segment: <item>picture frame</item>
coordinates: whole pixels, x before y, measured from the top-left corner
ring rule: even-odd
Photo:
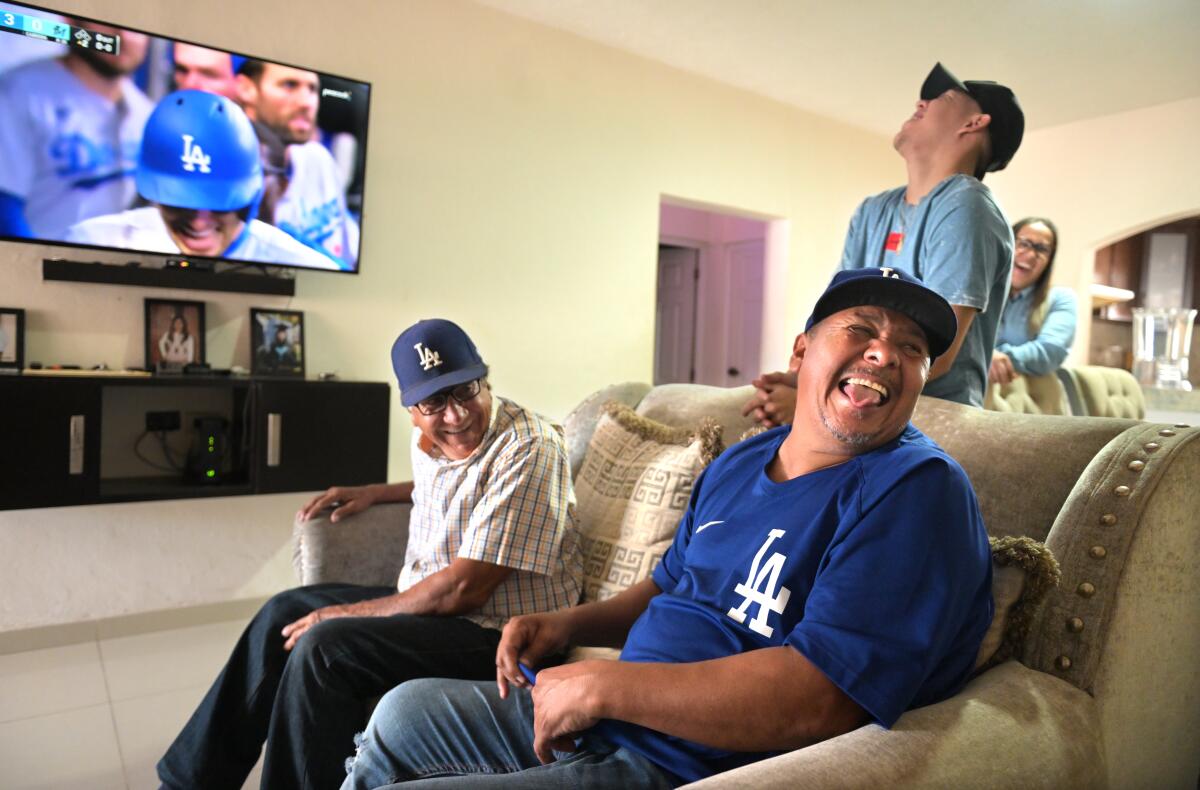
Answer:
[[[205,325],[205,302],[154,298],[145,298],[144,303],[145,315],[144,330],[145,367],[150,370],[165,372],[179,372],[189,363],[206,363]]]
[[[250,311],[251,345],[251,372],[253,376],[300,378],[305,377],[305,363],[303,321],[303,311],[261,308],[251,307]]]
[[[21,308],[0,307],[0,370],[20,371],[24,368],[25,322],[25,310]]]

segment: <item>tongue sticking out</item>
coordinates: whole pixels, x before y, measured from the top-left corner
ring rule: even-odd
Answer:
[[[843,387],[843,391],[847,396],[855,408],[861,408],[879,405],[882,399],[881,393],[869,387],[849,382]]]

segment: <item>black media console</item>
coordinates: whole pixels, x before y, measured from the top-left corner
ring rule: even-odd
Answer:
[[[199,376],[156,377],[0,375],[0,510],[154,500],[292,492],[386,481],[390,393],[388,384]],[[188,468],[188,451],[207,452],[210,445],[220,456],[220,464]],[[165,414],[179,413],[179,430],[170,434],[146,433],[147,422],[157,426]],[[212,440],[212,426],[223,426],[223,431]]]

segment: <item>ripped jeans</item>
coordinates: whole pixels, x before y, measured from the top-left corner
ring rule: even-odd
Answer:
[[[556,753],[557,761],[541,766],[533,750],[533,703],[528,689],[512,689],[507,700],[501,700],[494,682],[422,679],[406,682],[389,692],[376,708],[359,742],[358,755],[347,762],[349,773],[341,790],[366,790],[403,782],[407,788],[527,788],[538,790],[553,788],[642,788],[664,790],[675,786],[671,778],[640,754],[595,737],[584,736],[579,752]]]

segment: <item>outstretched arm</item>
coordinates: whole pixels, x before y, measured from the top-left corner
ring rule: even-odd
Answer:
[[[286,638],[285,649],[289,651],[307,630],[323,620],[341,617],[380,617],[398,614],[412,614],[450,616],[466,614],[478,609],[489,600],[495,590],[512,572],[511,568],[462,558],[458,558],[445,568],[429,576],[405,590],[389,596],[355,603],[322,607],[284,627],[281,634]]]
[[[335,486],[313,498],[296,513],[296,521],[307,521],[326,508],[334,508],[329,520],[335,523],[341,519],[362,511],[376,503],[393,502],[412,503],[413,482],[407,481],[393,484],[375,484],[364,486]]]
[[[1038,376],[1052,373],[1060,367],[1068,355],[1074,339],[1077,320],[1076,302],[1073,294],[1063,289],[1055,289],[1050,295],[1051,304],[1036,337],[1023,343],[1015,344],[1002,343],[997,345],[997,351],[1007,355],[1015,371],[1025,375]]]

